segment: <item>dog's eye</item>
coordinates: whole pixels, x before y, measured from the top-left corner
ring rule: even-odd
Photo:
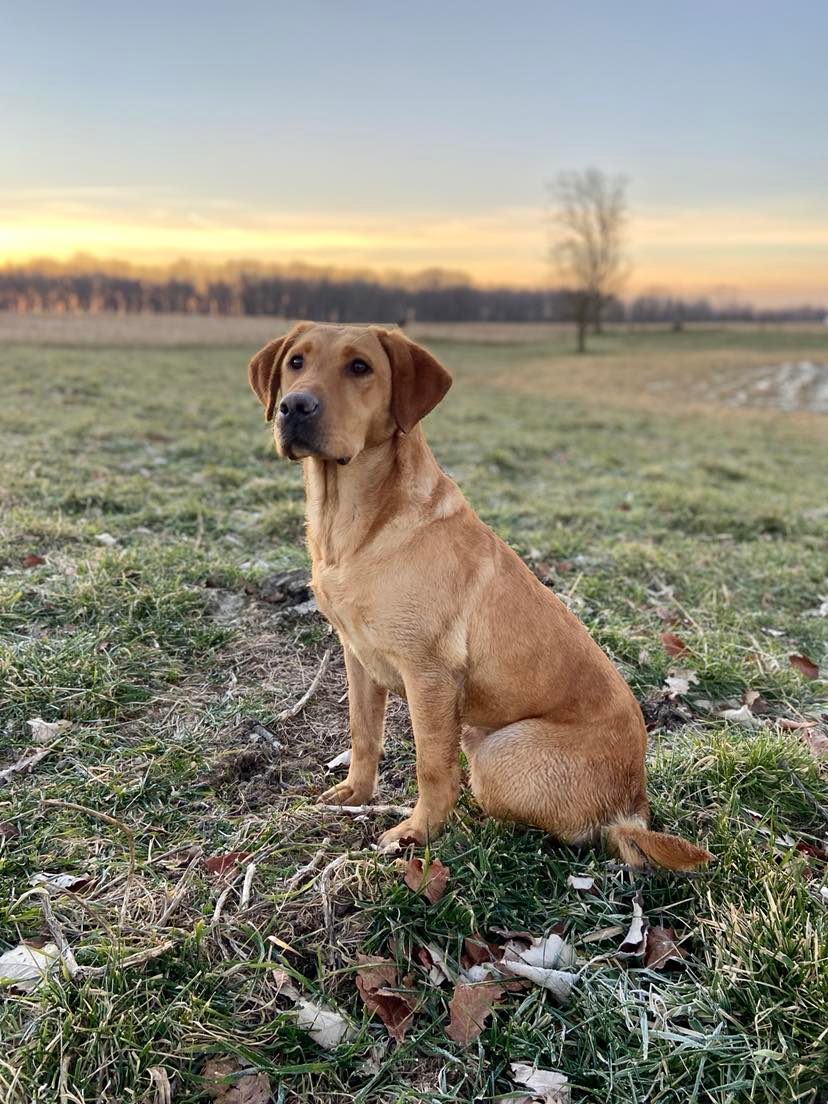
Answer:
[[[304,359],[302,355],[296,355],[290,358],[289,363],[290,368],[297,370],[301,369],[303,367]]]
[[[348,370],[350,374],[358,376],[370,374],[373,370],[368,363],[360,359],[354,359],[348,366]]]

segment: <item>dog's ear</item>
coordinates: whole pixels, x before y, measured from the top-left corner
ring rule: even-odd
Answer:
[[[401,430],[407,433],[439,403],[451,386],[452,380],[450,374],[430,353],[398,332],[380,330],[377,335],[389,359],[391,367],[391,412]]]
[[[271,422],[274,413],[276,401],[281,383],[281,367],[284,354],[290,343],[303,332],[311,327],[311,323],[304,322],[298,324],[287,334],[268,343],[249,361],[248,376],[250,384],[266,411],[266,421]]]

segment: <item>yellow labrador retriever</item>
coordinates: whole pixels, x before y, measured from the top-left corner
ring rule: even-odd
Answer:
[[[438,834],[458,797],[460,743],[471,765],[471,785],[478,802],[491,816],[533,825],[573,844],[603,839],[610,852],[634,867],[649,861],[671,869],[688,869],[707,862],[710,854],[683,839],[649,830],[644,764],[646,735],[641,713],[626,683],[575,616],[475,514],[456,485],[439,467],[418,424],[448,392],[452,378],[431,354],[399,333],[375,328],[301,323],[262,349],[249,364],[250,383],[272,420],[277,452],[304,465],[308,543],[312,560],[312,583],[319,607],[341,636],[348,677],[352,762],[346,779],[323,794],[322,801],[343,804],[369,803],[376,787],[388,689],[406,696],[415,736],[419,796],[411,816],[381,836],[380,846],[391,849],[407,838],[422,843]]]

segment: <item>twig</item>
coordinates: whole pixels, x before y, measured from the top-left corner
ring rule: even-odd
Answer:
[[[245,873],[243,885],[239,905],[239,911],[242,912],[247,908],[249,903],[253,878],[256,872],[257,867],[255,862],[250,862],[247,866]]]
[[[135,953],[126,957],[119,963],[114,964],[116,968],[124,969],[143,964],[166,953],[177,945],[176,940],[168,940],[158,945]],[[112,966],[79,966],[78,970],[83,976],[96,977],[104,976]]]
[[[24,755],[9,766],[0,771],[0,785],[5,785],[14,774],[30,771],[33,767],[54,750],[55,745],[49,746]]]
[[[71,978],[75,977],[80,969],[64,933],[53,912],[48,890],[38,888],[30,892],[39,898],[45,921],[57,947],[61,958],[65,964],[68,973]]]
[[[331,658],[332,650],[329,646],[324,654],[318,670],[306,692],[302,696],[294,705],[278,714],[276,718],[276,722],[283,722],[297,716],[305,707],[317,691],[327,671]]]
[[[134,833],[125,823],[110,815],[73,802],[69,802],[57,799],[43,799],[42,804],[48,807],[65,809],[83,813],[91,817],[112,825],[127,835],[129,854],[129,864],[127,874],[127,883],[122,902],[120,913],[120,922],[123,927],[130,899],[130,892],[136,864],[136,859]]]
[[[73,802],[69,802],[57,799],[43,799],[42,805],[54,808],[61,808],[83,813],[91,817],[112,825],[127,835],[130,860],[130,877],[134,870],[135,864],[135,854],[134,833],[125,823],[108,814]]]
[[[333,944],[333,910],[329,887],[334,873],[348,861],[348,855],[340,855],[329,863],[321,872],[319,878],[319,889],[322,900],[324,925],[327,932],[329,943]]]
[[[211,925],[214,926],[219,923],[224,905],[230,893],[240,879],[241,875],[237,875],[222,891],[217,900],[211,920]]]
[[[335,812],[353,815],[394,814],[403,817],[409,816],[414,812],[412,807],[384,804],[372,804],[349,806],[350,805],[317,804],[312,808],[325,812]]]
[[[321,847],[307,864],[294,872],[286,882],[285,889],[289,891],[295,888],[303,879],[307,875],[313,872],[325,856],[325,849],[330,843],[329,839],[325,838]]]
[[[190,862],[186,868],[177,886],[172,898],[162,914],[161,918],[158,922],[159,926],[163,926],[179,907],[185,895],[189,881],[196,866],[200,860],[200,855],[196,855]]]

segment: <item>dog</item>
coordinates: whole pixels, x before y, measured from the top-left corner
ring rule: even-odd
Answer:
[[[322,802],[349,805],[369,803],[376,788],[388,690],[406,697],[415,739],[418,798],[411,815],[379,838],[382,850],[396,849],[402,841],[427,842],[439,834],[459,795],[461,745],[470,765],[470,785],[482,810],[496,818],[535,826],[574,846],[602,841],[611,854],[635,869],[651,863],[673,870],[689,870],[710,860],[710,853],[679,837],[649,830],[645,769],[646,730],[640,709],[625,681],[579,620],[475,514],[456,484],[439,467],[418,423],[444,398],[452,382],[449,373],[429,352],[400,333],[373,326],[348,326],[302,322],[261,349],[249,363],[249,382],[272,422],[277,453],[304,466],[307,540],[312,562],[312,586],[319,608],[340,636],[347,673],[352,756],[347,778],[321,795]]]

